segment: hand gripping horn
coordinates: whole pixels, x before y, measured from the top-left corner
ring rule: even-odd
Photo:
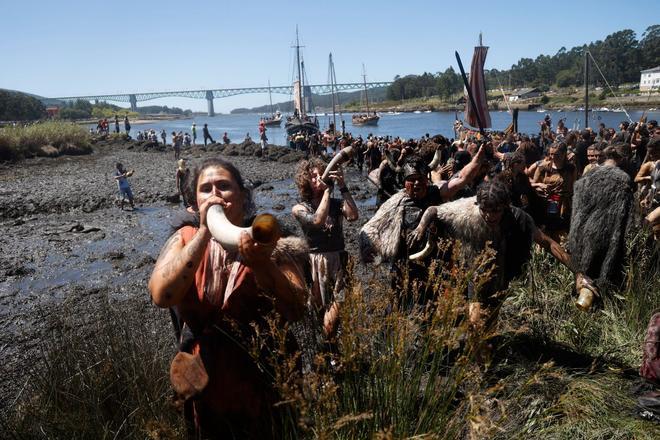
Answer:
[[[330,162],[327,166],[322,175],[321,178],[325,183],[328,177],[330,172],[343,163],[348,161],[353,155],[354,151],[352,146],[348,146],[348,147],[341,149]]]
[[[237,250],[241,233],[245,231],[257,242],[263,244],[270,244],[276,242],[280,236],[280,231],[278,223],[275,217],[270,214],[261,214],[256,216],[250,227],[239,227],[231,223],[227,218],[222,205],[212,205],[207,212],[207,224],[213,238],[221,244],[227,250]]]
[[[391,151],[387,148],[384,152],[388,165],[392,171],[394,171],[398,173],[403,169],[399,166],[395,164]]]
[[[441,160],[441,152],[439,147],[435,152],[432,160],[429,164],[429,167],[431,171],[435,170],[435,169],[440,162]]]

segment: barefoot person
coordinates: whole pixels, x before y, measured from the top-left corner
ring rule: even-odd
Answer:
[[[293,216],[300,224],[309,247],[313,283],[311,303],[322,313],[323,327],[326,335],[331,338],[335,335],[338,325],[339,304],[341,300],[347,255],[345,249],[342,225],[342,218],[352,222],[358,219],[358,209],[345,183],[341,168],[329,174],[330,182],[324,182],[321,178],[326,164],[317,158],[301,161],[298,167],[295,179],[301,202],[292,208]],[[335,184],[339,189],[342,199],[333,198],[332,194]]]
[[[176,385],[179,376],[208,376],[208,382],[200,381],[201,387],[177,389],[186,399],[185,407],[188,421],[193,422],[200,438],[271,438],[272,419],[277,409],[274,405],[279,399],[272,383],[273,372],[269,370],[267,356],[273,356],[271,344],[267,343],[257,348],[258,359],[254,358],[249,344],[258,334],[265,335],[269,330],[267,317],[273,317],[278,328],[283,328],[284,322],[298,320],[303,313],[306,294],[301,271],[288,252],[280,249],[279,244],[259,244],[244,231],[240,237],[237,251],[226,249],[210,235],[206,214],[213,205],[221,205],[229,222],[243,227],[253,210],[251,192],[245,185],[240,173],[231,163],[219,158],[204,161],[191,178],[191,188],[196,189],[192,208],[200,215],[196,226],[186,225],[177,230],[166,243],[157,261],[149,283],[149,290],[154,303],[160,307],[175,307],[183,324],[181,350],[173,363],[171,378]],[[178,359],[196,359],[198,355],[202,366],[194,362],[179,362]]]
[[[116,163],[116,169],[114,175],[114,179],[117,181],[119,193],[119,199],[120,207],[123,211],[124,201],[128,200],[132,210],[134,207],[134,201],[132,192],[127,178],[133,175],[134,170],[126,171],[121,163]]]

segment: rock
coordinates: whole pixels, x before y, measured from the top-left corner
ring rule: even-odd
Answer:
[[[273,209],[277,211],[281,211],[285,209],[286,209],[285,205],[279,203],[274,205],[273,206],[272,210]]]
[[[56,157],[60,155],[60,153],[58,149],[51,145],[45,145],[36,150],[36,155],[39,157]]]
[[[178,193],[174,194],[164,196],[164,200],[170,203],[175,204],[179,204],[180,202],[180,197]]]
[[[271,185],[264,185],[259,188],[261,192],[262,191],[270,191],[274,189],[275,188]]]

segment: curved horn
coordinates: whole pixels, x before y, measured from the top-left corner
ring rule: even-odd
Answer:
[[[207,224],[213,238],[221,244],[227,250],[237,250],[241,232],[246,231],[256,242],[264,244],[273,243],[279,239],[280,233],[278,222],[274,216],[270,214],[261,214],[256,217],[250,227],[245,228],[234,225],[227,219],[222,205],[214,205],[207,211]]]
[[[439,147],[435,152],[432,160],[429,164],[429,167],[431,171],[435,170],[435,169],[440,162],[441,158],[441,153]]]
[[[408,259],[412,261],[425,258],[425,257],[429,255],[432,249],[432,245],[430,240],[429,240],[421,251],[418,252],[409,256]]]
[[[385,154],[386,159],[390,169],[398,173],[399,172],[401,171],[401,167],[396,165],[393,160],[391,153],[389,150],[385,150],[384,154]]]
[[[329,173],[335,169],[339,165],[347,161],[352,157],[353,153],[353,146],[349,146],[339,151],[339,152],[330,162],[327,166],[322,175],[321,178],[324,182],[328,177]]]

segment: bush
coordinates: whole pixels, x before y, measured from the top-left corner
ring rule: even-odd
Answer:
[[[58,122],[43,122],[25,126],[19,126],[7,127],[0,129],[0,160],[14,160],[27,157],[33,157],[42,146],[51,145],[58,149],[62,155],[66,151],[77,151],[79,155],[91,152],[89,134],[84,127],[72,123]]]

